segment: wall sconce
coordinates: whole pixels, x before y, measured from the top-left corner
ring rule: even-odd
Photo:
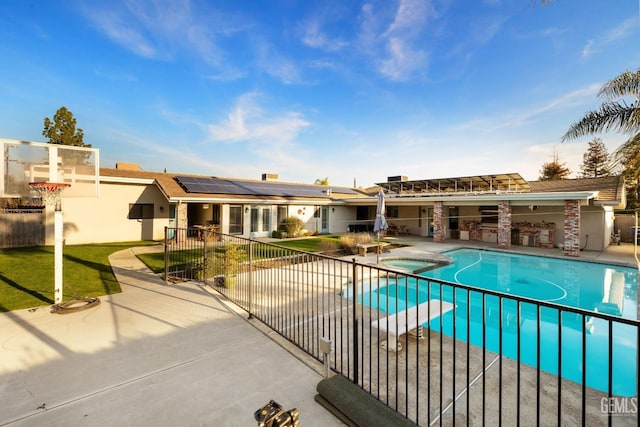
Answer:
[[[202,207],[202,209],[207,210],[205,209],[209,209],[209,204],[203,204]]]
[[[424,208],[422,208],[422,213],[426,213],[426,209]]]
[[[245,213],[249,213],[249,207],[245,207]]]
[[[334,207],[332,207],[332,212],[335,212],[336,208]]]
[[[164,212],[165,209],[164,206],[160,206],[159,209],[161,213]]]

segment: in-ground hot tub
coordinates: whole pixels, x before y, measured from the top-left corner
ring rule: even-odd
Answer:
[[[443,257],[439,257],[439,259],[402,257],[393,257],[391,258],[385,258],[380,261],[381,264],[386,267],[400,272],[418,274],[450,263],[451,262]]]

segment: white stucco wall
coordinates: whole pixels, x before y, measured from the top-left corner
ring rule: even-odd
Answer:
[[[354,220],[356,217],[356,206],[337,206],[334,208],[330,208],[329,218],[330,228],[330,233],[334,233],[338,234],[347,232],[349,224],[354,222]]]
[[[120,184],[101,183],[100,188],[100,197],[76,198],[63,198],[64,232],[65,244],[74,244],[146,240],[159,240],[164,238],[164,227],[168,225],[169,210],[168,203],[160,191],[154,185],[132,184]],[[154,203],[154,219],[136,220],[128,220],[129,205],[135,203]]]

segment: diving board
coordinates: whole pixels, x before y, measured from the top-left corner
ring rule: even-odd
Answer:
[[[422,325],[454,309],[455,305],[451,303],[437,299],[433,299],[426,302],[386,317],[381,318],[372,322],[371,327],[376,328],[388,336],[388,340],[381,342],[381,346],[392,351],[398,351],[402,350],[402,345],[398,342],[398,338],[402,335],[415,330],[418,337],[422,337]]]

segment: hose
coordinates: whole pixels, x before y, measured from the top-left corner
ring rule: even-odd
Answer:
[[[51,308],[51,313],[64,314],[68,314],[77,312],[85,310],[90,308],[97,307],[101,302],[99,298],[95,297],[80,297],[75,299],[58,304],[54,304]]]
[[[587,233],[584,246],[581,249],[580,247],[580,251],[584,251],[588,243],[588,239],[589,235]]]

